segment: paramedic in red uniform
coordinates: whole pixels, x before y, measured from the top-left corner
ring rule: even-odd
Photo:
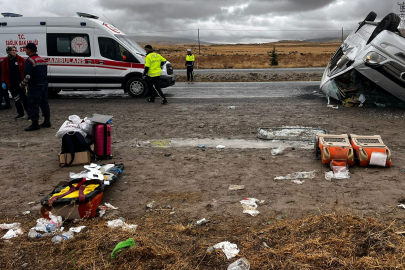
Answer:
[[[48,104],[48,93],[47,70],[47,64],[45,60],[37,54],[37,46],[33,43],[28,43],[25,47],[28,58],[25,65],[23,81],[20,83],[20,87],[24,88],[28,87],[28,118],[31,119],[32,123],[25,131],[31,131],[38,130],[42,127],[51,127],[50,118],[50,108]],[[43,123],[39,126],[39,108],[40,108],[45,119]]]
[[[147,77],[146,79],[151,96],[148,100],[148,102],[154,102],[157,93],[162,99],[162,105],[168,104],[167,100],[160,87],[160,82],[161,68],[167,60],[160,55],[154,52],[151,45],[145,45],[145,51],[147,52],[147,56],[145,58],[145,66],[143,74],[143,78]]]
[[[26,95],[25,90],[20,88],[19,84],[23,78],[24,74],[25,61],[22,57],[17,54],[17,50],[15,46],[6,46],[7,57],[3,58],[2,65],[2,88],[6,91],[7,97],[10,90],[12,96],[14,100],[18,115],[14,119],[20,119],[24,118],[26,112],[28,112],[28,103]]]

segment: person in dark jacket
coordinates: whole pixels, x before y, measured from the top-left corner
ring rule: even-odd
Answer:
[[[28,58],[25,65],[23,81],[20,83],[20,87],[28,89],[28,116],[32,123],[25,131],[32,131],[40,129],[40,127],[51,127],[50,118],[50,108],[48,102],[48,92],[47,69],[47,64],[45,60],[37,54],[37,46],[33,43],[28,43],[25,47]],[[40,108],[45,119],[43,123],[39,126],[39,108]]]
[[[6,90],[7,98],[9,90],[14,100],[18,115],[14,119],[20,119],[24,118],[26,112],[28,112],[28,103],[25,91],[24,89],[19,88],[19,84],[23,78],[24,73],[25,61],[22,57],[17,54],[17,50],[15,46],[7,46],[6,51],[8,56],[2,60],[2,86],[3,90]]]

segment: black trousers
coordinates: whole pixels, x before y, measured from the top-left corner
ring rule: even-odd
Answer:
[[[154,100],[156,96],[157,95],[164,99],[166,99],[166,98],[162,91],[160,87],[160,76],[155,77],[151,77],[147,76],[146,79],[148,86],[149,92],[151,95],[151,100]]]
[[[194,81],[194,76],[193,67],[191,66],[187,66],[187,81]]]
[[[28,100],[29,106],[28,115],[29,119],[36,120],[40,119],[39,118],[39,109],[41,109],[43,117],[50,117],[50,108],[48,102],[48,83],[47,81],[43,81],[35,85],[30,85],[28,89],[29,89],[28,94]]]
[[[18,86],[11,86],[10,85],[9,90],[14,100],[18,115],[24,115],[24,111],[27,112],[28,112],[28,100],[25,91],[25,89],[21,88]]]

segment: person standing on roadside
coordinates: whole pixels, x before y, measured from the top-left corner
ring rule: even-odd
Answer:
[[[18,115],[14,119],[20,119],[24,118],[26,112],[28,112],[28,103],[25,91],[24,89],[19,88],[19,84],[23,78],[24,74],[25,61],[22,57],[17,54],[17,50],[15,46],[6,46],[7,57],[3,59],[2,64],[2,87],[5,91],[9,102],[8,90],[10,92],[14,100]],[[8,104],[10,107],[12,106]]]
[[[25,131],[31,131],[38,130],[42,127],[46,128],[51,127],[50,118],[50,108],[48,102],[48,92],[47,69],[47,64],[45,60],[37,54],[37,46],[33,43],[28,43],[25,47],[26,53],[29,57],[26,61],[23,80],[20,84],[20,88],[28,88],[28,116],[32,123]],[[45,119],[43,123],[39,126],[39,108],[40,108]]]
[[[189,82],[193,82],[194,80],[194,74],[193,70],[195,61],[195,56],[192,54],[191,49],[187,49],[186,61],[185,65],[187,69],[187,81]]]
[[[167,60],[160,55],[154,52],[151,45],[145,45],[145,51],[147,52],[147,56],[145,58],[145,66],[143,74],[143,79],[147,78],[146,79],[151,96],[148,100],[148,102],[154,102],[157,93],[163,100],[161,104],[164,105],[168,104],[167,100],[160,87],[160,82],[161,68]]]

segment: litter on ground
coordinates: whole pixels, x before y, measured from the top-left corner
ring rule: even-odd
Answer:
[[[250,265],[246,258],[241,258],[239,259],[228,266],[227,270],[248,270],[250,269]]]
[[[260,201],[259,200],[254,198],[247,198],[245,199],[240,201],[244,210],[243,209],[243,213],[249,214],[252,216],[256,216],[260,213],[257,209],[257,207],[258,207],[256,203]]]
[[[230,185],[229,188],[229,190],[244,190],[245,188],[245,186],[243,185]]]
[[[107,226],[114,229],[118,228],[122,228],[123,230],[128,231],[136,230],[136,229],[138,225],[124,223],[123,219],[117,219],[115,220],[109,221],[107,222]]]
[[[221,242],[213,246],[216,249],[221,249],[224,253],[226,255],[227,259],[230,259],[238,255],[239,254],[239,250],[236,244],[231,243],[228,241],[223,241],[225,242]]]
[[[210,222],[210,221],[204,218],[202,219],[197,221],[196,224],[198,225],[202,225],[207,223]]]

